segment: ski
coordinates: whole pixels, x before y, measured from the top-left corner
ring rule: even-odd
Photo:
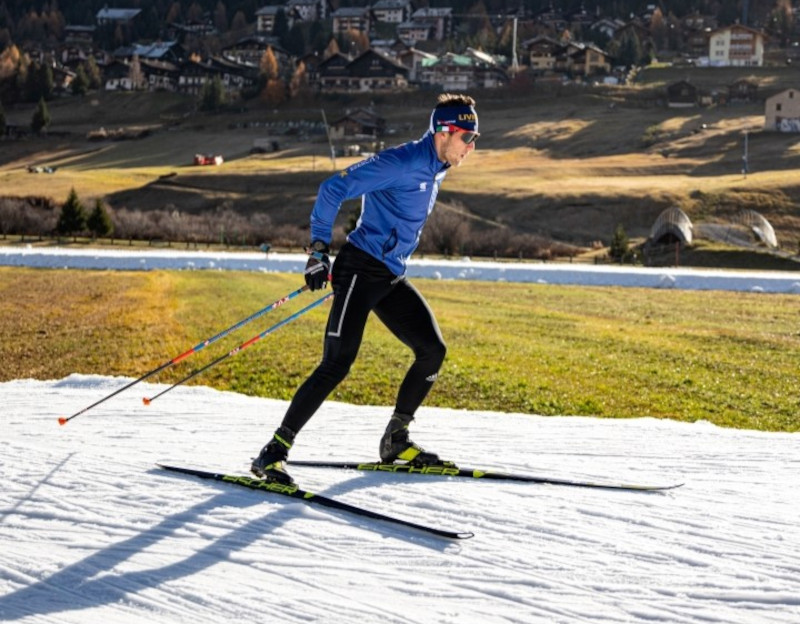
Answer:
[[[310,504],[314,504],[345,512],[359,516],[382,521],[411,528],[440,537],[451,539],[466,539],[475,536],[471,532],[443,530],[376,512],[304,490],[295,485],[286,485],[243,475],[228,474],[160,464],[156,466],[165,470],[211,480],[219,481],[252,489],[277,494],[302,501]]]
[[[462,468],[443,466],[427,466],[419,467],[400,464],[391,464],[372,462],[293,461],[289,461],[290,465],[312,467],[346,469],[375,472],[384,472],[404,474],[413,474],[495,480],[512,481],[600,489],[644,491],[663,491],[681,487],[683,483],[660,485],[653,485],[605,482],[601,480],[595,481],[585,481],[500,472],[470,468]]]

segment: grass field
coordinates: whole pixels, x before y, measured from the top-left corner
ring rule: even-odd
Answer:
[[[439,380],[427,401],[428,405],[556,415],[571,414],[618,418],[647,416],[688,421],[706,420],[719,425],[777,431],[800,431],[800,401],[794,387],[800,359],[796,296],[740,293],[681,291],[415,280],[437,314],[449,351]],[[61,378],[74,372],[138,377],[298,287],[297,275],[166,271],[140,273],[0,268],[0,380]],[[318,309],[196,378],[194,382],[253,395],[288,399],[319,359],[326,309]],[[363,404],[391,405],[411,355],[374,318],[368,325],[360,356],[347,379],[330,399]],[[300,303],[278,310],[152,380],[173,383],[299,308]],[[137,390],[131,390],[125,400],[139,401]]]
[[[482,134],[477,150],[463,167],[450,173],[440,193],[441,202],[454,202],[483,227],[502,227],[586,246],[599,239],[608,243],[618,223],[633,237],[645,237],[662,209],[678,205],[693,219],[729,218],[742,208],[755,208],[771,222],[781,243],[793,249],[800,238],[800,143],[795,136],[763,131],[764,102],[736,106],[684,109],[634,108],[626,98],[631,89],[605,89],[545,95],[489,92],[478,95]],[[191,112],[193,102],[168,94],[131,94],[92,95],[81,103],[74,97],[52,103],[53,130],[65,135],[6,144],[0,157],[0,187],[15,195],[48,195],[61,202],[73,186],[86,202],[101,196],[113,207],[204,212],[224,206],[244,214],[267,213],[276,226],[285,223],[304,226],[318,183],[334,171],[324,135],[280,135],[280,154],[249,155],[253,140],[276,132],[263,124],[296,118],[318,123],[323,107],[331,121],[351,107],[370,103],[356,98],[323,98],[301,109],[267,110],[254,103],[245,111],[213,116]],[[376,97],[378,111],[396,134],[386,138],[387,145],[419,137],[424,132],[431,96],[416,94],[392,98]],[[153,125],[153,134],[140,140],[91,142],[84,137],[91,129]],[[222,167],[191,167],[190,162],[196,152],[223,154],[226,161]],[[783,85],[790,77],[777,71],[757,76],[766,91]],[[699,86],[734,79],[732,72],[715,74],[697,70]],[[49,176],[28,174],[27,165],[57,165],[57,172]],[[25,124],[32,111],[22,108],[7,111],[8,120]],[[646,72],[642,84],[653,85],[675,73]],[[748,176],[741,174],[745,131],[748,135]],[[356,159],[336,158],[336,168],[345,167]]]

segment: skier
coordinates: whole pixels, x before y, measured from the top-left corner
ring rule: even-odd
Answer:
[[[419,140],[389,148],[330,177],[321,184],[311,215],[311,247],[304,275],[310,290],[322,289],[331,279],[334,296],[326,327],[322,361],[295,394],[279,428],[252,463],[251,470],[258,477],[285,484],[294,483],[284,464],[296,436],[330,393],[346,376],[357,355],[369,313],[373,312],[399,340],[412,349],[415,358],[398,391],[395,410],[380,441],[379,452],[382,463],[406,462],[418,465],[453,465],[409,440],[408,425],[436,379],[447,350],[435,318],[424,298],[405,277],[407,260],[417,247],[423,226],[432,212],[440,185],[450,167],[459,166],[474,148],[479,132],[474,99],[465,95],[441,94],[431,114],[428,130]],[[336,257],[331,276],[330,247],[334,221],[343,201],[362,196],[361,218]]]

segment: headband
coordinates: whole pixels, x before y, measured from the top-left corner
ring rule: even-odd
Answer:
[[[473,132],[478,132],[478,116],[473,106],[452,106],[450,107],[434,108],[431,115],[429,130],[433,133],[439,131],[448,126],[454,126],[466,131]]]

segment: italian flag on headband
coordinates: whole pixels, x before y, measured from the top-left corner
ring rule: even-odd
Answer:
[[[436,108],[432,111],[429,129],[432,132],[436,132],[450,126],[454,126],[466,131],[478,133],[478,116],[473,106],[454,106],[450,107]]]

